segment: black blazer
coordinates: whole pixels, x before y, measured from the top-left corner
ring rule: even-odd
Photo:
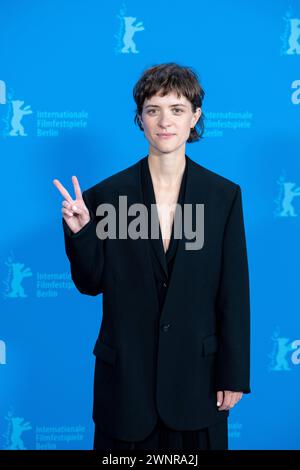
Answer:
[[[119,195],[127,195],[127,207],[135,203],[142,203],[141,172],[141,159],[129,167],[107,178],[83,192],[83,199],[90,212],[91,221],[74,235],[62,218],[66,253],[69,259],[73,282],[81,293],[94,296],[103,293],[103,317],[98,337],[93,350],[95,355],[93,420],[109,437],[136,442],[145,439],[155,426],[158,412],[166,425],[176,430],[194,430],[209,426],[229,417],[230,410],[219,411],[216,404],[216,391],[223,390],[250,392],[250,311],[248,266],[240,186],[200,165],[186,155],[187,170],[185,204],[204,204],[204,246],[199,250],[185,250],[185,243],[192,241],[183,236],[179,241],[176,256],[163,308],[160,313],[151,261],[149,239],[115,238],[99,239],[96,234],[96,226],[102,217],[95,214],[97,206],[103,203],[113,204],[118,215]],[[128,217],[128,225],[135,216]]]

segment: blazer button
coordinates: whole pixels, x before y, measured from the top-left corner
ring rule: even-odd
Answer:
[[[165,287],[167,287],[167,283],[165,282],[163,282],[163,287],[167,288]]]
[[[165,324],[161,326],[162,331],[164,332],[168,332],[169,329],[171,325],[169,324]]]

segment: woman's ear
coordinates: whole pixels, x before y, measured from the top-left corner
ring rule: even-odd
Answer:
[[[196,110],[194,117],[195,122],[194,123],[194,128],[200,118],[202,113],[202,111],[200,107],[199,106]]]
[[[143,128],[142,118],[139,116],[139,119],[138,117],[141,127]]]

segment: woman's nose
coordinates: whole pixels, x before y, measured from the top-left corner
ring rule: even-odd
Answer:
[[[171,125],[171,121],[169,117],[167,116],[164,116],[160,117],[160,118],[158,122],[160,126],[161,125],[163,127],[167,127]]]

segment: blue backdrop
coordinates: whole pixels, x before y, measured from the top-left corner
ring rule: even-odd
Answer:
[[[203,141],[187,145],[186,152],[195,161],[241,185],[242,191],[251,283],[251,391],[229,413],[229,449],[299,449],[297,390],[299,386],[300,356],[299,289],[300,144],[299,123],[300,84],[300,4],[296,1],[202,1],[144,2],[134,1],[105,3],[94,0],[27,0],[14,2],[2,0],[0,22],[1,63],[0,74],[1,229],[0,400],[0,449],[91,449],[94,429],[92,418],[93,347],[101,325],[102,297],[93,298],[79,293],[70,279],[69,263],[64,251],[61,217],[61,196],[51,181],[56,177],[72,192],[71,176],[76,174],[83,190],[137,161],[148,153],[148,142],[133,121],[135,106],[131,90],[145,68],[155,64],[172,61],[195,68],[206,93],[203,106],[206,128]]]

